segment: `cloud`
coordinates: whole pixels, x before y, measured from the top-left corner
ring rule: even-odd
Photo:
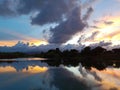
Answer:
[[[82,34],[79,38],[77,42],[80,44],[78,45],[84,45],[88,46],[88,45],[92,48],[94,48],[98,46],[100,46],[106,48],[106,49],[111,48],[112,50],[111,46],[112,47],[111,45],[113,44],[113,41],[101,39],[102,40],[96,40],[99,39],[98,37],[101,32],[99,31],[96,31],[92,32],[93,33],[86,35],[88,34]],[[113,33],[112,35],[114,35]],[[109,34],[108,36],[110,36]],[[104,35],[104,37],[105,37],[105,36]]]
[[[86,37],[84,36],[86,35],[81,35],[78,40],[77,42],[78,42],[80,46],[82,42],[84,42]]]
[[[64,43],[70,39],[71,39],[73,35],[81,31],[81,29],[82,31],[85,26],[86,26],[81,19],[80,14],[80,7],[76,7],[71,13],[69,17],[66,21],[63,22],[58,26],[53,29],[50,30],[52,33],[53,34],[49,41],[51,43]]]
[[[89,46],[92,48],[94,48],[98,46],[104,47],[108,49],[108,46],[109,48],[111,44],[112,46],[112,42],[109,42],[101,41],[98,43],[90,44]]]
[[[90,6],[87,10],[86,14],[83,16],[83,20],[85,21],[89,19],[93,11],[93,8],[91,7]]]
[[[93,41],[94,41],[96,37],[99,33],[99,31],[94,31],[96,32],[91,32],[93,33],[89,36],[88,37],[84,34],[79,37],[78,43],[86,42]]]
[[[41,25],[48,23],[54,23],[52,22],[61,23],[59,22],[63,21],[64,18],[67,18],[67,16],[75,6],[76,5],[76,1],[77,1],[79,0],[74,1],[76,0],[55,0],[57,1],[51,0],[53,1],[45,0],[48,2],[45,2],[45,3],[39,14],[34,18],[32,18],[32,24],[36,24]]]
[[[85,1],[82,5],[82,7],[83,9],[91,7],[91,5],[100,0],[85,0]]]
[[[114,23],[113,21],[105,21],[103,22],[107,25],[110,25]]]
[[[13,46],[0,46],[0,52],[17,52],[32,53],[47,52],[48,50],[53,49],[59,48],[61,51],[75,49],[79,51],[80,51],[86,47],[87,45],[83,44],[82,41],[83,43],[85,39],[83,35],[83,40],[81,36],[81,41],[79,38],[79,45],[75,44],[59,45],[61,44],[50,44],[44,45],[42,44],[38,46],[33,45],[35,44],[31,45],[29,44],[31,43],[27,42],[18,41],[18,43]],[[112,43],[112,42],[109,41],[109,42],[102,41],[98,43],[89,44],[89,45],[91,48],[95,48],[95,47],[99,46],[103,47],[107,49],[113,49],[111,47]],[[114,48],[115,47],[119,47],[117,46],[112,46]]]
[[[42,0],[44,1],[38,0],[3,0],[5,1],[1,1],[0,14],[2,16],[11,16],[12,14],[15,15],[29,15],[31,13],[37,13],[34,17],[32,16],[31,20],[31,24],[42,25],[50,23],[57,22],[59,23],[61,21],[65,18],[67,18],[67,14],[68,16],[70,11],[71,12],[72,9],[76,7],[77,3],[78,5],[80,1],[78,0],[55,0],[57,1],[51,0],[52,1],[46,0]],[[14,6],[14,11],[13,9]]]
[[[90,26],[90,28],[99,29],[101,29],[97,26]]]
[[[54,28],[50,28],[51,35],[50,36],[49,42],[52,43],[57,43],[61,44],[66,42],[67,41],[72,38],[72,36],[84,29],[86,26],[87,25],[83,22],[88,20],[90,16],[93,11],[93,8],[91,6],[92,3],[96,1],[97,0],[91,0],[89,1],[90,3],[87,11],[84,16],[83,21],[81,18],[81,1],[79,0],[50,0],[42,0],[44,1],[38,0],[4,0],[5,1],[0,1],[2,2],[0,8],[0,15],[3,16],[10,16],[15,15],[13,16],[26,15],[31,15],[31,24],[34,25],[43,25],[47,24],[56,23],[59,25]],[[87,6],[88,2],[87,2],[83,3],[85,4],[86,3]]]
[[[15,12],[10,8],[11,4],[10,2],[12,2],[12,0],[11,1],[7,0],[2,0],[0,4],[0,14],[1,16],[5,16],[10,15],[11,16],[15,14]]]
[[[95,24],[102,23],[106,25],[110,25],[114,24],[114,21],[102,20],[95,20],[93,21]]]
[[[26,42],[28,43],[26,43],[19,41],[18,43],[13,46],[10,47],[6,46],[0,46],[0,52],[24,52],[28,53],[33,52],[31,53],[41,52],[45,52],[51,49],[55,49],[58,48],[63,51],[64,50],[68,50],[75,49],[80,50],[84,48],[86,46],[82,45],[83,46],[69,44],[67,45],[52,44],[44,45],[37,46],[33,45],[34,46],[29,46],[30,43]]]
[[[96,31],[92,33],[91,36],[88,37],[84,40],[87,41],[92,41],[93,40],[94,41],[96,37],[99,33],[99,31]]]

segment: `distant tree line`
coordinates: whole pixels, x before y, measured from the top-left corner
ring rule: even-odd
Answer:
[[[107,57],[105,58],[109,57],[113,58],[112,57],[114,58],[114,56],[120,58],[120,48],[118,48],[110,50],[109,51],[104,48],[103,48],[99,46],[93,49],[90,48],[92,47],[87,46],[89,47],[85,47],[81,52],[75,49],[60,51],[59,48],[54,49],[50,50],[47,52],[42,52],[38,54],[34,54],[34,56],[40,57],[51,58],[73,58],[88,57],[101,57],[99,56],[103,57]]]
[[[119,67],[120,65],[120,48],[118,48],[110,50],[109,51],[104,48],[100,47],[97,47],[93,49],[90,48],[92,47],[86,47],[81,51],[79,51],[74,49],[61,51],[59,48],[53,49],[50,50],[46,52],[34,53],[29,53],[13,52],[10,53],[6,52],[0,52],[0,59],[4,59],[19,58],[35,57],[50,58],[47,60],[43,60],[40,62],[45,62],[49,65],[54,66],[59,66],[60,64],[67,65],[77,66],[80,63],[87,68],[96,67],[98,69],[103,69],[107,67],[108,66],[112,66],[114,64],[115,67]],[[2,61],[4,60],[0,61],[1,63],[5,61]]]
[[[76,59],[89,58],[96,58],[101,59],[99,58],[103,59],[101,58],[108,59],[120,59],[120,48],[118,48],[110,50],[109,51],[104,48],[103,48],[99,46],[93,49],[90,48],[92,47],[87,46],[89,47],[85,47],[81,52],[75,49],[61,51],[59,48],[48,50],[47,52],[33,53],[29,54],[31,53],[27,54],[29,53],[14,52],[10,53],[6,52],[0,52],[0,58],[13,58],[28,57],[37,57],[50,58],[55,59],[53,58],[57,59],[55,58],[60,59],[68,59],[72,58]]]
[[[28,57],[28,54],[19,52],[0,52],[0,59],[5,59],[14,58],[27,57]]]

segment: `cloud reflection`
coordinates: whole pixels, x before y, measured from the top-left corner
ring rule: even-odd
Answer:
[[[71,66],[67,66],[61,65],[58,67],[50,66],[45,63],[35,61],[35,62],[28,61],[26,62],[22,62],[4,63],[0,63],[0,78],[1,76],[0,80],[4,82],[0,82],[0,90],[8,90],[8,88],[11,88],[11,90],[17,90],[12,88],[19,88],[20,86],[15,84],[19,84],[22,83],[21,85],[23,88],[23,90],[120,90],[120,68],[118,68],[108,67],[103,70],[99,70],[95,68],[92,67],[91,70],[86,69],[85,67],[80,64],[78,64],[80,65],[75,67]],[[7,78],[7,77],[11,77],[12,78]]]
[[[95,68],[93,68],[90,70],[88,70],[83,67],[82,66],[80,63],[79,67],[71,67],[71,69],[67,67],[65,68],[68,70],[74,74],[74,75],[79,77],[80,78],[80,82],[81,81],[87,85],[87,86],[91,88],[90,90],[120,90],[120,81],[119,83],[120,79],[120,69],[118,68],[109,67],[103,70],[101,70],[101,71]]]
[[[29,73],[33,74],[46,72],[48,69],[47,67],[33,66],[28,66],[28,67],[23,69],[20,71],[19,72]],[[3,67],[0,67],[0,73],[4,73],[13,72],[17,72],[16,68],[11,66],[7,66]]]
[[[46,67],[34,66],[28,66],[28,68],[27,69],[23,69],[22,72],[35,73],[40,73],[45,72],[49,69]]]
[[[16,69],[14,67],[10,66],[5,66],[7,67],[0,67],[0,73],[11,72],[16,72]]]

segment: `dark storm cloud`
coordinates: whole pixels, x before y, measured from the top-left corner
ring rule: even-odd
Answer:
[[[12,0],[11,1],[7,0],[1,0],[0,5],[0,15],[3,16],[11,16],[15,15],[14,9],[13,11],[11,7],[12,1]]]
[[[3,16],[11,16],[11,13],[13,15],[17,15],[28,14],[34,11],[35,10],[40,10],[41,3],[39,3],[43,1],[39,0],[2,0],[0,4],[0,15]]]
[[[90,0],[85,2],[84,4],[87,5],[89,4],[88,10],[87,11],[83,17],[83,19],[81,19],[81,4],[80,0],[3,0],[0,6],[0,15],[3,16],[11,16],[12,14],[15,15],[19,16],[20,15],[34,15],[32,16],[31,17],[31,24],[34,25],[41,25],[54,23],[58,23],[58,26],[55,27],[50,29],[51,35],[50,39],[49,37],[49,42],[52,43],[59,43],[59,44],[67,42],[68,40],[72,38],[72,36],[84,29],[87,25],[86,21],[90,18],[91,13],[93,12],[93,7],[92,9],[91,4],[98,0]]]
[[[46,0],[19,0],[19,7],[17,9],[18,13],[21,14],[28,14],[37,10],[40,11],[42,6],[42,4],[44,4]]]
[[[75,7],[76,3],[75,5],[75,0],[53,0],[51,1],[47,0],[45,7],[43,7],[39,14],[34,18],[32,18],[32,24],[35,24],[42,25],[47,23],[58,22],[58,23],[62,21],[64,19],[62,18],[67,18],[67,16],[71,10]]]
[[[0,6],[0,15],[5,16],[10,16],[11,14],[24,15],[22,14],[27,15],[31,13],[37,13],[35,12],[39,13],[34,17],[30,18],[32,19],[32,21],[31,23],[33,24],[42,25],[47,23],[58,22],[64,20],[62,19],[66,17],[67,19],[67,16],[72,9],[78,4],[76,3],[80,0],[3,0],[5,1],[0,1],[2,2]],[[11,7],[14,7],[14,11]],[[15,7],[14,6],[17,6]]]
[[[22,7],[18,8],[18,12],[21,14],[29,14],[31,12],[38,12],[38,13],[34,18],[33,16],[32,21],[31,23],[33,24],[42,25],[47,23],[58,22],[62,21],[63,17],[64,16],[77,4],[75,3],[79,0],[20,0],[20,4],[21,6]]]
[[[51,31],[53,34],[49,41],[51,42],[49,43],[63,43],[69,40],[72,36],[72,35],[77,34],[75,33],[82,31],[80,30],[84,30],[82,29],[86,26],[85,25],[81,19],[80,14],[80,7],[76,7],[72,12],[68,19],[67,20],[67,21],[61,23],[60,25],[53,29],[51,29]]]

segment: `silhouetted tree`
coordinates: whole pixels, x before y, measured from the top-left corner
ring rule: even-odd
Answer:
[[[69,57],[70,56],[70,52],[68,50],[64,50],[62,53],[62,57]]]
[[[79,55],[79,54],[78,50],[74,49],[70,50],[69,54],[70,52],[70,56],[68,57],[78,57]]]
[[[112,50],[114,53],[120,54],[120,48],[116,48]]]
[[[91,49],[88,45],[88,47],[86,47],[81,51],[81,55],[89,55],[91,53]]]
[[[45,55],[45,57],[52,58],[60,58],[61,56],[61,50],[60,52],[59,48],[54,49],[56,50],[53,49],[48,51]]]
[[[94,55],[98,54],[102,54],[107,51],[106,50],[106,49],[103,48],[99,46],[91,50],[91,53]]]

